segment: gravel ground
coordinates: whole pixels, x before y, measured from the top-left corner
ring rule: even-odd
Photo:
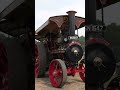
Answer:
[[[63,87],[61,88],[54,88],[51,84],[48,77],[48,74],[45,74],[47,75],[43,78],[36,78],[35,81],[35,90],[85,90],[85,83],[80,79],[79,74],[75,74],[77,75],[75,77],[69,76],[67,77],[67,81]]]

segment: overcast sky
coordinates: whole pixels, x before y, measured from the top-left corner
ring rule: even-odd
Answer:
[[[104,21],[106,25],[113,23],[115,23],[119,25],[120,25],[120,9],[119,11],[120,7],[120,2],[118,2],[116,3],[104,8]],[[97,13],[97,19],[101,20],[102,22],[101,10],[98,10]]]
[[[35,0],[35,30],[39,28],[41,25],[47,21],[49,17],[59,15],[66,15],[66,12],[70,10],[74,10],[77,11],[76,16],[85,17],[85,0]],[[79,29],[79,34],[81,37],[81,35],[85,36],[85,31],[83,27],[80,31]]]

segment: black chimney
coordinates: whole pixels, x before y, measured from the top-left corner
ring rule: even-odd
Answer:
[[[69,25],[69,34],[70,36],[74,36],[75,34],[75,13],[78,13],[75,11],[68,11],[67,14],[68,14],[69,22],[68,21]]]

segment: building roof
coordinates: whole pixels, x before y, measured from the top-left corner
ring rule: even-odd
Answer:
[[[104,4],[104,7],[106,7],[116,3],[120,1],[120,0],[106,0],[105,6]],[[97,4],[97,10],[101,8],[101,2],[99,1],[105,1],[105,0],[96,0]]]

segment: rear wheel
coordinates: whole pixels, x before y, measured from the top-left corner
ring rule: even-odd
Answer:
[[[35,67],[35,71],[36,75],[34,76],[39,77],[43,77],[45,75],[46,67],[46,59],[47,61],[46,54],[46,50],[44,44],[41,42],[36,41],[36,52],[35,50],[36,54],[36,61],[35,65],[36,63]],[[37,56],[38,54],[38,58]]]
[[[85,64],[83,62],[79,64],[79,73],[80,77],[84,82],[85,80]]]
[[[39,72],[39,63],[38,50],[36,43],[35,46],[35,76],[37,79]]]
[[[7,54],[4,46],[1,42],[0,45],[0,90],[4,90],[2,89],[8,90],[8,65]]]
[[[67,79],[67,70],[65,64],[62,60],[58,59],[53,60],[50,64],[49,69],[49,77],[50,81],[53,86],[58,88],[62,87],[65,83]]]

